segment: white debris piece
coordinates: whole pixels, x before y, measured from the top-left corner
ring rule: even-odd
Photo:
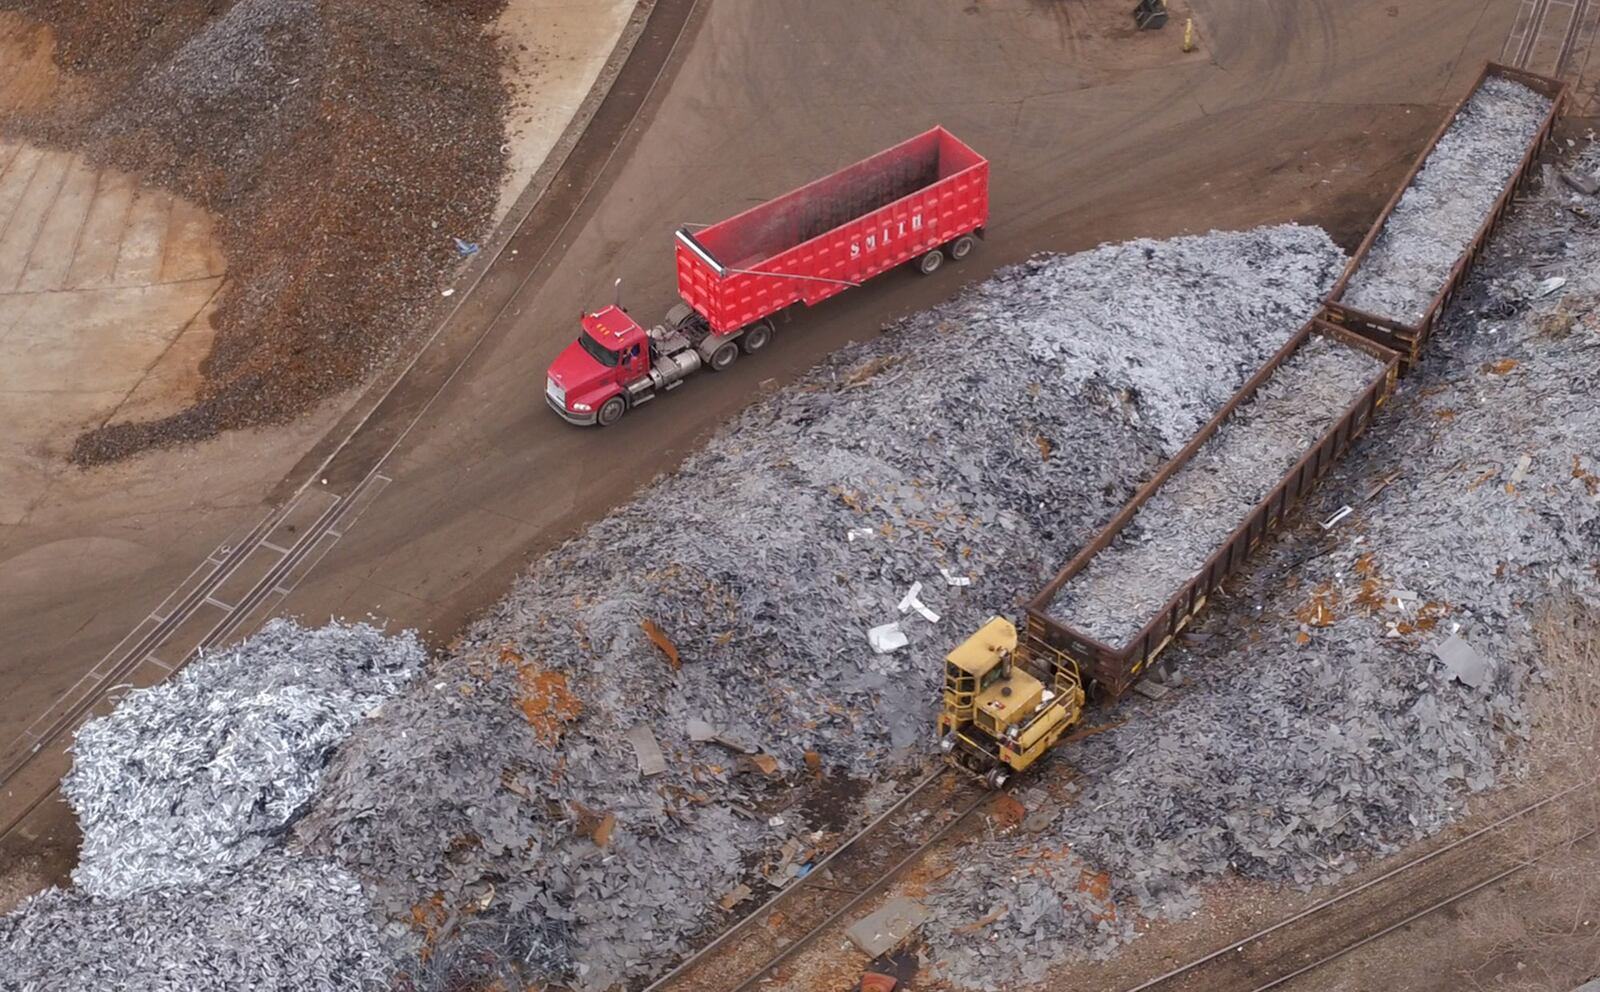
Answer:
[[[899,621],[889,623],[871,628],[868,632],[868,639],[874,651],[880,654],[887,654],[905,647],[910,641],[900,627]]]
[[[904,614],[914,610],[925,619],[931,623],[937,623],[941,617],[921,601],[920,596],[923,587],[922,582],[918,581],[913,583],[909,590],[898,605],[899,611]]]

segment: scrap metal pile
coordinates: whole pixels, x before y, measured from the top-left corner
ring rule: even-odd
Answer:
[[[92,896],[123,896],[158,886],[201,883],[219,871],[245,863],[276,842],[315,791],[332,750],[368,712],[416,678],[426,657],[414,635],[392,640],[371,626],[330,626],[313,632],[284,621],[272,621],[243,648],[220,653],[158,685],[131,692],[112,714],[83,726],[74,738],[74,764],[61,787],[85,835],[73,883]]]
[[[1252,401],[1240,407],[1208,442],[1139,511],[1121,535],[1063,587],[1051,605],[1051,613],[1107,645],[1119,647],[1129,641],[1178,587],[1200,571],[1204,561],[1310,446],[1336,421],[1368,384],[1380,363],[1369,354],[1314,336],[1265,382]]]
[[[9,992],[55,992],[62,989],[115,989],[121,992],[237,992],[242,989],[365,992],[386,989],[393,955],[356,877],[336,866],[276,851],[268,852],[241,869],[228,870],[206,885],[159,888],[123,898],[98,898],[77,890],[51,889],[27,901],[0,922],[0,987]]]
[[[1551,106],[1550,99],[1515,81],[1490,77],[1474,93],[1402,195],[1393,212],[1342,296],[1344,304],[1409,325],[1421,319],[1451,270],[1479,230]]]
[[[1469,797],[1517,768],[1528,727],[1528,689],[1567,657],[1541,655],[1531,626],[1542,607],[1570,599],[1600,609],[1600,409],[1593,403],[1600,377],[1600,224],[1565,209],[1566,189],[1549,187],[1499,234],[1389,409],[1313,496],[1302,526],[1277,538],[1236,588],[1212,606],[1189,645],[1173,649],[1183,686],[1159,702],[1133,699],[1102,719],[1129,723],[1078,742],[1055,758],[1077,772],[1070,790],[1047,789],[1049,769],[1017,798],[1045,814],[1016,836],[963,849],[961,862],[927,901],[932,917],[924,932],[943,976],[965,989],[1010,989],[1041,980],[1053,964],[1086,954],[1102,956],[1133,935],[1140,916],[1181,917],[1196,908],[1200,883],[1227,874],[1310,885],[1350,872],[1361,855],[1389,853],[1461,816]],[[1319,525],[1349,506],[1352,511],[1326,531]]]
[[[532,913],[549,924],[523,953],[527,980],[545,969],[586,989],[652,973],[674,957],[755,862],[780,881],[802,868],[824,825],[797,808],[769,813],[774,783],[825,766],[879,779],[900,758],[926,755],[940,658],[953,642],[1081,543],[1303,323],[1342,265],[1342,255],[1320,230],[1291,226],[1115,246],[1027,263],[832,360],[800,383],[748,411],[671,476],[538,563],[438,672],[359,731],[338,757],[318,804],[297,827],[305,845],[366,877],[394,916],[435,899],[460,914],[459,941],[492,945]],[[867,632],[896,621],[910,648],[876,655]]]
[[[296,988],[361,988],[386,974],[394,952],[379,946],[379,923],[354,876],[335,865],[283,849],[289,827],[315,793],[331,752],[355,725],[419,675],[427,656],[414,635],[391,637],[368,625],[332,625],[315,631],[278,619],[241,645],[196,662],[164,684],[130,693],[113,713],[81,727],[74,740],[74,766],[62,786],[84,832],[75,890],[46,892],[0,921],[0,987],[30,989],[73,987],[223,989],[277,986],[272,977],[290,976]]]

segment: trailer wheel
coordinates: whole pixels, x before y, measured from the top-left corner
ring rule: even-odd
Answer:
[[[718,347],[712,354],[708,363],[709,367],[712,371],[723,371],[730,367],[738,357],[739,351],[739,345],[733,341],[727,341]]]
[[[955,239],[947,246],[946,250],[951,260],[960,261],[969,255],[975,247],[975,239],[967,234]]]
[[[620,420],[626,410],[626,403],[621,394],[610,398],[602,405],[597,415],[597,422],[601,427],[609,426]]]
[[[917,264],[919,271],[925,275],[931,275],[941,267],[944,261],[944,254],[942,250],[937,248],[928,252],[921,257]]]
[[[762,320],[751,326],[746,330],[739,340],[740,349],[747,355],[753,354],[763,348],[770,342],[773,332],[772,324],[768,321]]]
[[[1009,771],[1003,767],[997,767],[990,770],[984,778],[984,782],[991,789],[1000,791],[1009,780],[1010,776]]]

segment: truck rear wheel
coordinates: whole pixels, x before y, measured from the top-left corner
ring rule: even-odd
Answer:
[[[610,398],[602,405],[597,415],[597,421],[600,426],[609,426],[620,420],[626,410],[626,403],[622,396],[618,395]]]
[[[770,342],[773,332],[772,324],[765,319],[747,328],[739,340],[740,349],[747,355],[753,354],[763,348]]]
[[[969,235],[964,235],[953,240],[945,249],[952,261],[960,261],[969,255],[975,247],[975,239]]]
[[[739,345],[733,341],[727,341],[715,349],[708,362],[709,368],[713,371],[723,371],[732,365],[739,355]]]
[[[941,267],[944,261],[944,254],[942,250],[937,248],[922,255],[917,264],[919,271],[925,275],[931,275]]]

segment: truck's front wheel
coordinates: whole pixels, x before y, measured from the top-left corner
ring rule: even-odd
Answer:
[[[618,395],[607,400],[601,407],[597,415],[597,421],[600,426],[609,426],[620,420],[626,410],[626,403],[622,396]]]
[[[716,348],[712,354],[708,363],[711,371],[723,371],[732,365],[739,355],[739,345],[733,341],[728,341]]]

